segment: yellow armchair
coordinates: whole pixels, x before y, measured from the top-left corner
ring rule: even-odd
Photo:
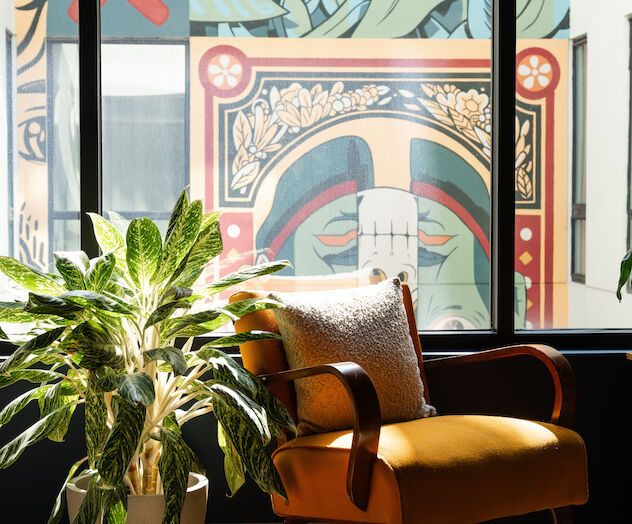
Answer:
[[[409,289],[403,285],[403,296],[409,328],[425,388],[426,401],[430,402],[427,378],[434,370],[464,363],[526,355],[539,359],[550,372],[555,388],[553,413],[548,423],[506,417],[482,415],[442,415],[382,425],[377,394],[369,377],[360,366],[351,362],[328,363],[298,370],[289,370],[282,343],[276,340],[251,341],[240,346],[244,367],[262,378],[296,419],[296,398],[292,382],[305,377],[325,373],[333,374],[344,384],[353,407],[354,427],[346,430],[307,435],[282,443],[272,454],[288,495],[288,502],[277,496],[272,496],[273,510],[289,522],[317,520],[358,522],[464,524],[555,508],[558,523],[572,518],[568,505],[583,504],[588,498],[586,451],[581,437],[567,427],[571,422],[575,400],[573,372],[565,357],[552,348],[540,345],[507,347],[468,355],[423,361]],[[249,315],[236,322],[237,332],[255,329],[280,332],[272,310],[264,310]],[[242,291],[232,296],[231,301],[263,296],[263,292]]]

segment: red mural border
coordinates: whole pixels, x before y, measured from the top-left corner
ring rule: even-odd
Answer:
[[[544,229],[544,316],[545,324],[553,320],[553,289],[554,281],[553,274],[554,228],[555,224],[554,187],[555,162],[554,155],[554,147],[555,137],[554,133],[555,93],[560,77],[560,68],[556,58],[548,50],[538,47],[529,47],[517,53],[516,63],[520,64],[521,60],[529,55],[538,55],[544,57],[552,66],[553,76],[546,88],[533,92],[528,90],[520,84],[518,76],[516,74],[516,93],[529,100],[534,100],[544,98],[545,120],[545,157],[544,174],[545,184]]]

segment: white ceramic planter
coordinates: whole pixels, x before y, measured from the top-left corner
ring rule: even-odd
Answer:
[[[190,473],[188,487],[184,505],[181,515],[181,524],[204,524],[208,494],[208,479],[202,475],[195,473]],[[127,524],[161,524],[164,510],[164,495],[129,495],[128,500],[128,507]],[[67,484],[66,494],[69,517],[71,523],[78,511],[86,492],[89,477],[83,476],[78,478]],[[100,519],[94,524],[101,524]]]

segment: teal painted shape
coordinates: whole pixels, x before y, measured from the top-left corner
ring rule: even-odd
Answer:
[[[160,26],[153,24],[126,0],[109,0],[101,7],[101,29],[103,37],[188,37],[190,32],[189,7],[187,0],[162,0],[169,10],[169,18]],[[78,38],[78,25],[67,15],[71,0],[48,1],[47,18],[47,36]]]

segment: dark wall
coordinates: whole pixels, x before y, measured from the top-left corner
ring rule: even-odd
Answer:
[[[582,354],[568,353],[567,357],[574,368],[578,385],[578,402],[574,427],[585,440],[588,452],[590,500],[586,505],[574,509],[575,523],[630,522],[630,511],[627,503],[632,467],[632,453],[627,426],[632,414],[632,361],[627,361],[622,354]],[[538,362],[521,357],[510,363],[476,364],[470,365],[453,374],[433,375],[429,384],[432,401],[440,412],[485,412],[546,419],[550,411],[552,387],[546,371]],[[80,417],[76,415],[64,444],[43,441],[28,449],[10,469],[0,471],[0,500],[3,506],[3,521],[12,522],[44,523],[70,465],[85,454]],[[268,497],[261,493],[251,481],[232,499],[226,497],[227,490],[222,471],[223,457],[217,446],[214,423],[212,417],[202,417],[185,425],[185,436],[206,466],[210,481],[210,491],[207,522],[267,522],[278,520],[271,511]],[[1,446],[27,427],[37,416],[37,407],[31,406],[0,430]],[[15,385],[0,391],[0,408],[19,393],[25,386]],[[551,522],[547,513],[511,520],[511,522]],[[13,507],[15,520],[4,512]],[[467,391],[468,395],[458,394],[458,390]]]

